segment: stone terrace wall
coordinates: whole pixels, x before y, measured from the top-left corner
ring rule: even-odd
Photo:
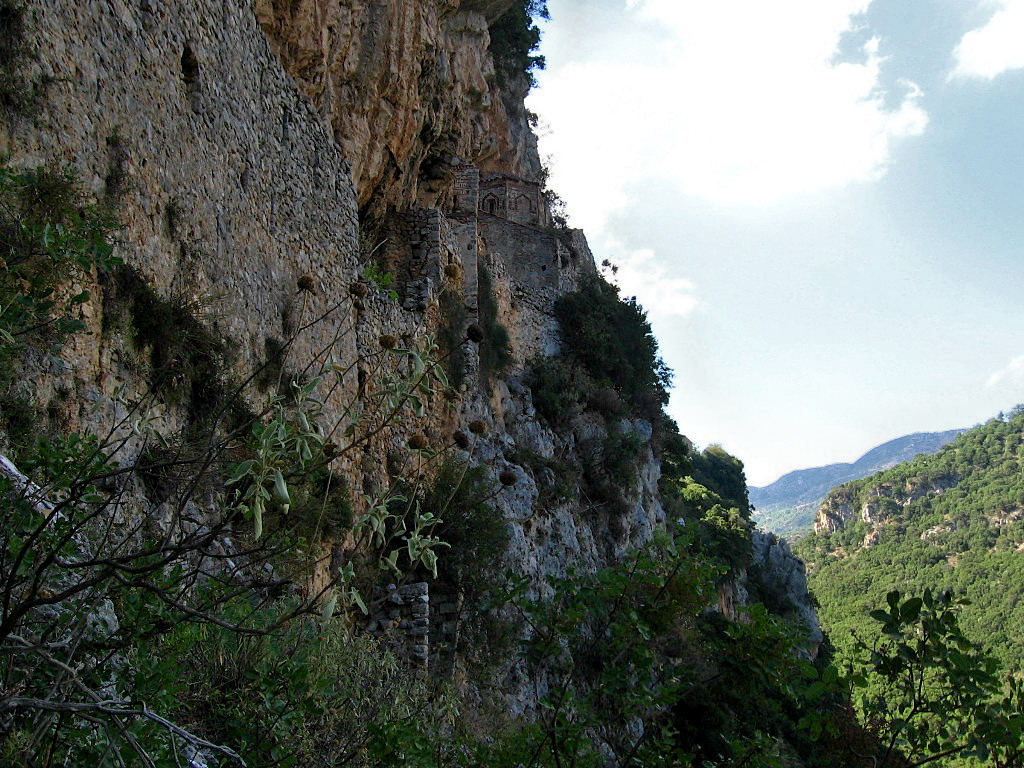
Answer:
[[[403,304],[407,310],[425,311],[439,292],[444,276],[444,268],[450,266],[461,270],[462,262],[460,244],[453,226],[437,208],[417,208],[406,213],[405,238],[409,251],[407,256],[408,276]]]
[[[559,296],[576,288],[582,274],[595,272],[591,254],[581,231],[573,231],[573,247],[569,248],[552,232],[481,213],[479,219],[480,234],[492,259],[500,259],[509,277],[511,298],[507,325],[517,355],[525,360],[538,352],[549,356],[559,351],[557,324],[553,317],[554,304]]]

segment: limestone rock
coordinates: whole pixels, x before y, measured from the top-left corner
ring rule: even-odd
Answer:
[[[787,541],[773,534],[755,530],[753,536],[753,563],[760,568],[760,574],[765,586],[793,606],[799,621],[805,630],[811,656],[816,655],[817,647],[823,640],[823,636],[816,613],[812,605],[807,585],[806,568],[803,562],[794,556]]]
[[[496,83],[488,51],[488,24],[512,5],[509,0],[482,0],[460,3],[456,0],[343,0],[255,0],[255,14],[280,61],[315,105],[351,163],[360,209],[375,217],[390,209],[406,210],[413,200],[422,205],[437,205],[449,187],[452,166],[462,161],[536,178],[539,173],[535,141],[522,104],[524,83],[516,85],[504,99]]]

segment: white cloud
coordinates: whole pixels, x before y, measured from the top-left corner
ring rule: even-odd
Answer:
[[[967,32],[955,48],[953,54],[955,66],[950,78],[984,78],[990,80],[1007,71],[1024,67],[1024,0],[995,0],[986,4],[995,6],[997,10],[985,25]]]
[[[679,318],[689,316],[700,304],[694,284],[687,279],[670,275],[656,260],[654,251],[648,249],[634,250],[624,257],[618,257],[613,260],[617,270],[612,277],[621,290],[623,296],[636,296],[651,316],[674,317]],[[616,250],[616,243],[611,243],[607,249]]]
[[[997,387],[1003,385],[1017,386],[1024,385],[1024,354],[1013,358],[1005,367],[991,374],[986,380],[986,387],[991,388]]]
[[[541,146],[554,157],[553,184],[569,202],[574,221],[595,233],[628,200],[627,185],[645,179],[668,179],[678,184],[685,194],[722,204],[763,204],[880,177],[886,172],[893,139],[920,134],[928,123],[918,88],[906,82],[895,107],[887,106],[886,95],[879,91],[879,40],[867,43],[860,62],[835,62],[839,41],[872,0],[716,0],[712,2],[680,2],[676,0],[629,0],[622,12],[623,37],[630,45],[607,46],[588,58],[588,38],[570,37],[575,55],[551,55],[552,69],[541,76],[541,87],[531,97],[531,104],[554,129]]]

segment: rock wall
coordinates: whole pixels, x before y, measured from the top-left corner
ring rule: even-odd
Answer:
[[[752,556],[749,566],[733,578],[719,584],[716,604],[711,608],[731,620],[742,620],[741,609],[753,602],[763,603],[774,613],[788,620],[797,632],[799,651],[814,660],[824,637],[808,587],[806,565],[792,551],[788,542],[772,533],[754,529],[752,541]]]
[[[450,446],[452,430],[479,419],[489,430],[458,456],[488,468],[496,485],[502,471],[516,479],[494,497],[512,533],[507,563],[544,590],[546,577],[607,564],[651,538],[666,516],[658,497],[660,465],[651,448],[652,426],[640,419],[611,425],[591,411],[556,431],[539,420],[524,376],[527,360],[559,350],[554,301],[597,270],[582,232],[550,230],[536,179],[540,166],[516,85],[496,89],[487,50],[487,24],[509,4],[450,0],[232,0],[48,0],[32,4],[38,75],[50,81],[39,116],[12,119],[0,132],[0,145],[16,166],[73,166],[96,198],[110,197],[121,221],[117,252],[158,293],[205,309],[205,322],[231,342],[234,372],[243,379],[267,360],[271,342],[294,338],[280,364],[290,371],[331,360],[356,368],[327,396],[325,418],[335,419],[373,374],[355,362],[379,351],[382,334],[406,341],[439,331],[446,322],[438,301],[445,292],[462,302],[470,320],[479,312],[482,269],[488,270],[500,321],[511,331],[515,360],[506,376],[483,382],[471,349],[462,390],[405,428],[421,431],[433,446]],[[105,329],[103,291],[94,285],[94,298],[80,308],[91,335],[77,336],[64,352],[67,368],[42,361],[23,384],[33,401],[70,403],[70,428],[102,429],[148,390],[148,373],[129,337]],[[582,465],[588,452],[606,443],[610,430],[634,433],[643,444],[634,479],[615,502],[587,498],[580,485],[559,491],[553,465]],[[450,647],[455,596],[443,596],[436,610],[424,585],[397,588],[376,628],[398,622],[412,657],[426,664],[431,646]],[[336,468],[359,497],[386,484],[390,467],[409,465],[408,431],[386,431]],[[529,192],[538,209],[519,222],[481,208],[481,180],[499,172],[517,177],[513,191]],[[187,414],[167,398],[153,406],[153,425],[168,435],[185,426]],[[362,277],[371,260],[395,273],[397,294]],[[537,693],[513,686],[508,703],[514,712],[528,707]],[[267,395],[251,382],[244,394],[255,406]],[[361,214],[375,223],[379,242],[360,229]],[[794,571],[779,582],[790,591],[801,589]],[[351,542],[332,542],[335,566]],[[140,446],[128,440],[127,457]]]
[[[5,126],[0,144],[15,166],[71,166],[97,197],[105,195],[114,162],[120,180],[114,205],[121,224],[118,253],[163,295],[174,295],[206,307],[208,319],[233,341],[239,371],[249,370],[264,359],[267,338],[286,338],[300,323],[329,312],[333,319],[305,332],[289,352],[297,360],[311,359],[317,350],[332,346],[339,357],[353,357],[357,345],[353,333],[334,338],[338,326],[352,326],[355,311],[351,303],[338,304],[356,273],[359,237],[356,198],[346,158],[315,112],[277,61],[248,4],[190,0],[155,2],[49,0],[32,6],[34,30],[39,49],[38,74],[50,80],[38,117],[17,119]],[[83,406],[71,425],[92,426],[86,405],[124,385],[137,394],[145,382],[122,341],[103,334],[100,292],[82,310],[92,335],[78,337],[64,355],[75,371],[72,400]],[[304,274],[314,276],[314,290],[299,294],[296,281]]]
[[[378,350],[381,333],[408,340],[435,331],[444,323],[436,300],[444,289],[463,299],[472,318],[481,266],[489,267],[502,323],[514,330],[515,362],[506,381],[480,382],[471,351],[467,381],[454,406],[441,404],[415,425],[435,445],[450,444],[452,429],[478,418],[490,425],[489,434],[474,443],[472,459],[493,471],[513,470],[519,481],[496,498],[513,530],[509,564],[540,580],[575,563],[595,567],[648,539],[662,514],[657,498],[658,463],[647,447],[636,486],[628,489],[630,516],[621,524],[575,495],[552,503],[539,500],[550,478],[523,456],[573,456],[582,441],[600,438],[601,426],[583,422],[561,435],[540,424],[521,376],[527,359],[558,346],[553,301],[595,267],[581,233],[555,233],[482,214],[464,200],[456,206],[454,176],[448,169],[432,194],[444,207],[423,206],[423,163],[443,146],[486,165],[463,167],[477,180],[485,167],[523,176],[539,166],[530,140],[519,141],[497,114],[506,107],[489,99],[486,23],[504,3],[391,2],[362,5],[204,0],[52,0],[32,4],[33,33],[39,52],[35,75],[50,80],[37,117],[14,117],[1,129],[0,144],[15,166],[71,166],[96,198],[109,197],[121,222],[116,252],[156,293],[203,309],[203,320],[231,343],[234,372],[243,380],[267,359],[270,342],[294,337],[283,366],[298,371],[311,361],[348,363]],[[102,430],[147,392],[150,370],[129,335],[105,328],[103,288],[93,285],[93,299],[80,308],[91,333],[75,337],[62,354],[66,367],[42,360],[20,386],[36,403],[69,403],[68,428]],[[408,459],[405,433],[384,434],[361,455],[338,467],[353,489],[371,491],[386,482],[388,467]],[[369,190],[393,207],[379,252],[360,235],[359,209]],[[353,293],[368,257],[378,259],[400,276],[397,301],[367,281]],[[155,428],[168,435],[183,429],[189,416],[172,399],[157,399],[149,415]],[[369,372],[357,369],[328,397],[326,416],[331,420],[349,403]],[[377,81],[392,64],[416,71],[415,86],[386,92]],[[329,56],[311,59],[301,42],[314,27],[328,42]],[[251,383],[244,396],[258,408],[267,394]],[[422,126],[429,122],[448,138],[423,140]],[[343,62],[348,69],[316,70],[315,63]],[[131,460],[141,441],[128,439],[124,458]],[[357,127],[338,127],[342,114]]]
[[[461,161],[536,178],[540,170],[535,141],[522,104],[526,83],[507,85],[504,92],[498,87],[488,53],[488,24],[511,6],[510,0],[463,2],[456,0],[256,0],[255,13],[282,63],[321,113],[351,163],[360,206],[369,219],[413,204],[438,205],[448,193],[453,166]]]
[[[792,619],[805,632],[806,648],[812,658],[816,656],[818,647],[824,638],[808,589],[806,568],[804,563],[794,555],[787,541],[770,533],[755,531],[753,541],[753,565],[758,568],[761,582],[781,602],[788,605]]]

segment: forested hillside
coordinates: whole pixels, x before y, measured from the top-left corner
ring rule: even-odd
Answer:
[[[900,437],[875,447],[852,463],[840,463],[790,472],[769,485],[749,488],[751,504],[757,509],[755,520],[758,527],[782,536],[798,537],[811,532],[816,511],[830,490],[840,484],[859,479],[912,459],[921,454],[935,453],[965,430],[958,429],[941,432],[916,433]]]
[[[1024,500],[1024,405],[969,431],[937,453],[835,489],[824,502],[816,522],[816,534],[801,541],[797,549],[808,564],[813,591],[820,605],[820,618],[840,654],[850,653],[854,633],[870,638],[868,612],[882,603],[890,589],[920,595],[926,587],[967,597],[971,604],[964,606],[961,623],[966,635],[988,646],[1007,672],[1019,674],[1024,667]]]

